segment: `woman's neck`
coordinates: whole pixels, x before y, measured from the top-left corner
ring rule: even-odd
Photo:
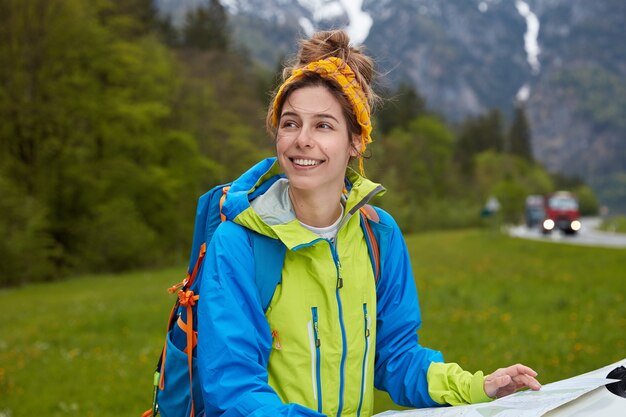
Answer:
[[[334,192],[331,190],[322,193],[316,192],[308,192],[296,189],[290,186],[289,189],[289,196],[295,212],[296,218],[301,222],[310,226],[317,227],[326,227],[332,225],[338,218],[341,214],[341,190]]]

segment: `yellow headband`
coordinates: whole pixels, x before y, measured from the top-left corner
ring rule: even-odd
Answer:
[[[312,62],[301,68],[297,68],[293,70],[291,76],[282,84],[277,92],[273,103],[272,114],[272,124],[275,129],[278,125],[279,117],[278,110],[278,106],[280,102],[285,88],[295,81],[303,77],[307,73],[318,73],[322,78],[334,80],[341,86],[344,94],[351,104],[358,123],[361,127],[361,150],[359,156],[359,168],[362,176],[364,173],[362,155],[366,148],[367,144],[372,143],[371,134],[371,126],[369,106],[365,94],[363,90],[357,81],[354,73],[347,63],[336,57],[329,58]]]

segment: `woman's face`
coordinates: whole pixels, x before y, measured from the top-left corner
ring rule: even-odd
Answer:
[[[357,156],[360,143],[356,136],[349,137],[347,123],[344,117],[341,105],[329,90],[322,86],[312,86],[299,89],[290,94],[283,106],[278,125],[276,144],[278,161],[290,181],[290,186],[297,190],[305,191],[342,189],[346,167],[351,156]]]

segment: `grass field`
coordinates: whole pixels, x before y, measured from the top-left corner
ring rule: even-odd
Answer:
[[[417,280],[424,323],[420,336],[421,344],[443,351],[447,361],[457,362],[469,370],[490,370],[517,362],[523,362],[535,368],[544,383],[586,372],[626,357],[626,250],[583,247],[517,240],[482,230],[413,235],[407,239]],[[184,266],[155,272],[140,272],[114,276],[88,276],[61,282],[0,291],[2,314],[0,324],[0,417],[45,416],[138,416],[150,406],[152,372],[159,352],[172,299],[165,291],[166,287],[180,280]],[[381,410],[393,406],[383,394],[377,397],[377,408]]]
[[[626,233],[626,215],[617,215],[619,216],[614,216],[604,220],[600,227],[601,230],[612,232],[622,233]]]

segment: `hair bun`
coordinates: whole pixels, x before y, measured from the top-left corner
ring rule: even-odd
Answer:
[[[357,80],[361,85],[367,96],[371,99],[375,97],[370,86],[372,82],[374,74],[374,63],[372,59],[363,52],[361,47],[354,47],[350,45],[350,39],[347,33],[343,30],[332,30],[316,32],[308,39],[301,40],[299,44],[300,47],[294,65],[286,68],[283,73],[283,79],[288,78],[293,68],[303,67],[312,62],[332,57],[336,57],[341,59],[348,64],[355,74]]]
[[[311,38],[300,42],[300,50],[298,56],[298,63],[303,66],[311,62],[330,57],[337,57],[347,62],[350,55],[350,41],[349,37],[345,31],[336,30],[334,31],[323,31],[315,33]]]

